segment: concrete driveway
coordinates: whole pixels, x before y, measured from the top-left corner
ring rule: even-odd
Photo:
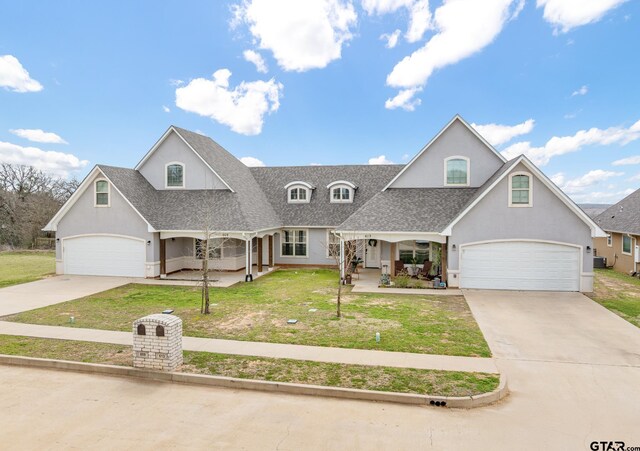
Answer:
[[[384,450],[590,450],[591,441],[625,441],[627,447],[640,446],[640,368],[637,354],[640,349],[640,330],[578,294],[469,291],[464,293],[497,358],[497,365],[508,375],[511,395],[499,404],[474,410],[417,407],[398,405],[147,382],[96,375],[0,366],[0,422],[3,428],[3,449],[16,449],[90,447],[96,449],[266,449],[295,450],[307,449]]]
[[[51,305],[79,298],[110,289],[132,282],[136,280],[131,278],[63,275],[43,279],[38,281],[23,284],[15,285],[0,289],[0,316],[4,316]]]

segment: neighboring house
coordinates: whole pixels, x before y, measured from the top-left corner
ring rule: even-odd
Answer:
[[[57,232],[56,260],[58,273],[155,277],[186,268],[200,267],[197,240],[203,239],[205,227],[215,231],[224,244],[209,256],[221,269],[243,270],[250,281],[256,262],[258,272],[272,265],[335,265],[334,253],[340,250],[340,239],[363,240],[365,266],[388,274],[399,260],[407,264],[431,260],[451,287],[538,290],[592,291],[593,282],[591,240],[606,234],[524,155],[508,162],[458,115],[406,165],[271,167],[249,168],[209,138],[172,125],[133,170],[97,165],[70,199],[44,229]]]
[[[621,272],[634,273],[640,271],[640,248],[639,244],[640,236],[640,190],[637,190],[616,204],[607,209],[595,218],[596,223],[608,234],[603,238],[594,238],[594,248],[599,256],[606,257],[607,265]]]
[[[611,206],[611,204],[577,204],[590,218],[595,218]]]

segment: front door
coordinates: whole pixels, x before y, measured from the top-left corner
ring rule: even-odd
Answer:
[[[370,268],[380,268],[380,257],[381,259],[380,250],[380,242],[377,240],[368,240],[366,246],[365,267]]]

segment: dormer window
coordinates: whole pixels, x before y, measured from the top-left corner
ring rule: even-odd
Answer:
[[[469,158],[461,156],[453,156],[445,159],[445,186],[469,186]]]
[[[184,164],[177,162],[173,162],[166,165],[166,181],[165,188],[184,188],[185,186],[184,182],[185,176],[185,168]]]
[[[356,187],[353,183],[346,181],[341,180],[330,183],[327,187],[330,191],[330,199],[331,203],[353,203],[354,193]]]
[[[99,207],[110,207],[110,188],[109,184],[107,180],[102,179],[96,181],[94,185],[95,193],[95,201],[94,206]]]
[[[310,203],[311,193],[313,186],[308,183],[300,181],[295,181],[297,182],[292,182],[286,185],[288,203]]]

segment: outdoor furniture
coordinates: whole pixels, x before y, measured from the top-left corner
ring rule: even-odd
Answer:
[[[394,276],[396,276],[402,273],[403,273],[407,272],[405,271],[404,262],[401,260],[395,260],[394,263]]]
[[[431,270],[433,263],[433,262],[426,260],[424,260],[422,269],[418,269],[418,271],[416,275],[418,278],[422,278],[427,279]]]

